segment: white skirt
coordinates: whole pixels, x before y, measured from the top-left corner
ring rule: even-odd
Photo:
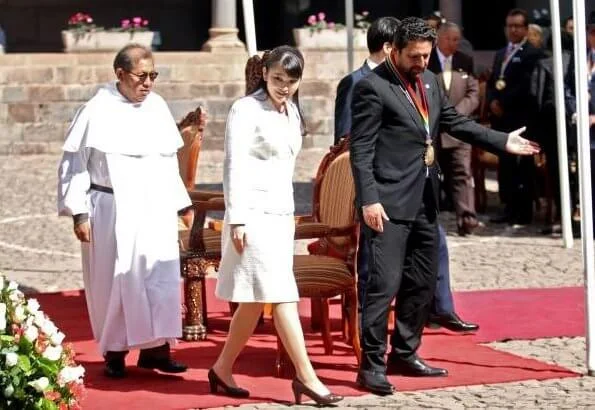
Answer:
[[[253,212],[250,216],[245,226],[246,238],[246,247],[241,255],[236,251],[231,238],[230,227],[225,220],[222,235],[222,258],[219,269],[216,290],[216,296],[221,299],[233,302],[244,303],[249,302],[272,303],[297,302],[299,298],[293,270],[294,236],[295,224],[293,215],[277,215]]]

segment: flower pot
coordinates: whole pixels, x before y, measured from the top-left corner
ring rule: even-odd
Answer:
[[[118,51],[127,44],[132,43],[138,43],[150,48],[154,37],[154,32],[150,31],[123,32],[115,31],[95,31],[82,33],[70,30],[63,30],[62,37],[64,48],[64,52],[82,52],[105,51]]]
[[[309,28],[300,28],[298,29],[293,29],[293,34],[296,46],[302,49],[347,49],[347,36],[345,28],[337,29],[310,30]],[[366,31],[358,28],[353,30],[354,49],[367,49]]]

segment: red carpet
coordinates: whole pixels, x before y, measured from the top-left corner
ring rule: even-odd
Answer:
[[[229,321],[227,305],[210,297],[209,324],[213,330],[207,341],[191,343],[182,342],[176,347],[175,358],[190,365],[190,371],[180,376],[167,376],[133,367],[137,354],[129,354],[130,378],[119,381],[109,380],[102,376],[102,362],[92,338],[82,291],[65,293],[36,295],[45,311],[67,335],[67,341],[74,344],[78,362],[86,367],[87,398],[84,404],[84,409],[180,409],[214,407],[253,402],[285,402],[293,400],[289,380],[272,377],[276,345],[269,321],[259,328],[238,361],[236,371],[237,382],[251,391],[251,401],[243,401],[209,394],[206,373],[221,348]],[[477,320],[483,329],[477,336],[461,336],[442,331],[429,331],[424,337],[421,355],[432,363],[447,368],[451,376],[444,378],[416,378],[390,377],[400,391],[535,379],[539,380],[576,376],[570,370],[500,352],[476,343],[480,341],[582,335],[582,289],[566,289],[475,292],[459,293],[456,297],[457,308],[465,318]],[[347,395],[363,394],[355,384],[355,360],[349,347],[335,338],[335,353],[331,356],[323,356],[320,336],[308,334],[307,340],[310,356],[319,375],[336,393]],[[309,328],[309,304],[303,303],[300,307],[305,329]],[[338,306],[333,306],[333,317],[338,318]],[[339,322],[337,318],[333,325],[338,329]],[[209,283],[211,296],[213,283]]]

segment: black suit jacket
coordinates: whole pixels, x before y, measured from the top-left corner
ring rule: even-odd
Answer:
[[[488,105],[494,100],[498,100],[502,107],[504,114],[501,118],[492,118],[492,124],[494,128],[509,131],[520,127],[526,125],[530,118],[530,113],[528,109],[531,105],[530,92],[531,75],[538,61],[545,56],[543,52],[526,42],[513,57],[507,66],[504,72],[504,79],[506,83],[506,87],[502,90],[496,90],[495,84],[499,77],[506,52],[506,47],[498,51],[495,56],[491,76],[488,81],[486,89]]]
[[[334,143],[336,144],[341,138],[349,135],[351,127],[351,101],[354,87],[358,82],[372,71],[366,61],[359,69],[358,69],[342,78],[337,87],[337,92],[335,102],[335,134]]]
[[[426,167],[423,161],[426,133],[420,115],[408,100],[405,91],[396,79],[385,62],[364,78],[358,82],[354,90],[352,104],[352,124],[350,140],[350,155],[356,189],[356,203],[358,207],[378,202],[382,204],[389,218],[400,220],[414,220],[421,205],[426,177]],[[442,130],[466,142],[476,144],[491,152],[504,150],[507,135],[481,126],[455,110],[439,87],[436,76],[426,69],[422,77],[428,99],[431,137],[435,140]],[[433,186],[435,203],[438,204],[438,171],[435,166],[428,169]]]

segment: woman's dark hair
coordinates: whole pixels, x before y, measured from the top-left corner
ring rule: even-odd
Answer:
[[[381,51],[386,42],[392,43],[395,32],[400,22],[399,20],[393,17],[381,17],[372,22],[367,32],[367,46],[370,53],[371,54]]]
[[[408,43],[414,41],[428,41],[434,44],[436,37],[436,31],[423,19],[416,17],[408,17],[403,19],[396,30],[393,43],[397,50],[401,50],[407,47]]]
[[[262,70],[263,67],[269,70],[273,67],[279,65],[289,77],[301,79],[304,71],[304,59],[302,54],[298,49],[284,44],[269,51],[265,51],[262,58],[254,56],[248,60],[245,71],[246,77],[246,94],[251,94],[259,90],[263,90],[268,96],[268,91],[266,86],[266,82],[263,77]],[[299,88],[292,98],[292,99],[298,110],[302,127],[302,134],[306,135],[306,127],[302,110],[299,103]]]

